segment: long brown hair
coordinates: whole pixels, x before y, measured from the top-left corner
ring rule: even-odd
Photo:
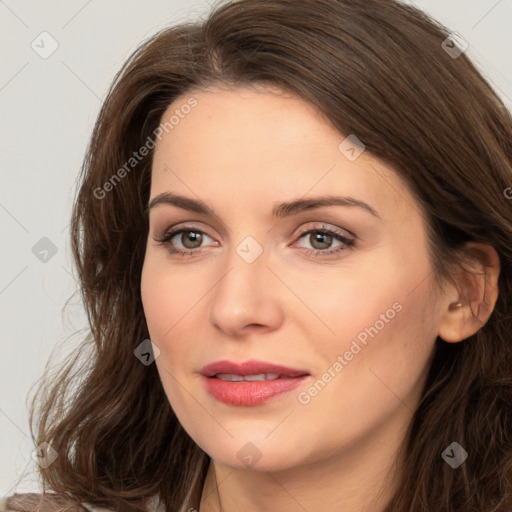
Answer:
[[[167,400],[155,365],[144,366],[133,352],[149,335],[141,303],[140,282],[149,222],[145,213],[149,195],[152,151],[165,110],[175,98],[216,83],[232,85],[270,84],[295,94],[317,107],[341,134],[356,134],[371,155],[391,165],[408,185],[427,214],[430,257],[436,277],[450,277],[450,269],[463,263],[463,245],[470,240],[493,245],[500,258],[499,297],[489,321],[474,335],[460,343],[448,344],[437,338],[436,351],[423,396],[409,429],[401,484],[386,511],[391,512],[510,512],[512,508],[512,199],[512,119],[507,109],[465,54],[451,55],[444,44],[451,32],[411,6],[388,0],[243,0],[217,5],[205,20],[164,29],[139,46],[114,79],[96,123],[83,166],[71,224],[72,248],[91,331],[76,354],[58,374],[42,382],[32,404],[30,423],[36,445],[48,441],[59,456],[49,467],[40,469],[45,486],[85,501],[117,509],[144,510],[146,498],[158,494],[169,511],[198,507],[209,458],[182,429]],[[456,471],[442,460],[442,451],[455,440],[470,454]],[[143,145],[151,148],[146,156],[130,161]],[[80,356],[89,347],[89,357]]]

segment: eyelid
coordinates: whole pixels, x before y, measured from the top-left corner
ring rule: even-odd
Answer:
[[[188,231],[197,232],[202,234],[215,241],[215,238],[209,235],[206,231],[195,226],[189,225],[184,225],[182,226],[178,225],[164,229],[161,235],[153,239],[157,242],[166,243],[179,234]],[[199,252],[197,250],[193,252]]]
[[[329,227],[322,223],[321,226],[310,226],[302,227],[299,232],[295,237],[292,247],[309,233],[318,232],[329,233],[331,237],[338,241],[341,245],[328,249],[314,249],[300,247],[301,251],[308,256],[313,254],[316,259],[322,259],[326,260],[335,258],[343,252],[353,249],[356,244],[357,237],[351,234],[348,238],[338,227]],[[170,243],[172,239],[182,233],[187,231],[198,232],[212,239],[218,246],[218,242],[205,231],[189,224],[182,225],[178,224],[176,226],[168,227],[160,238],[154,238],[155,241],[164,246],[171,255],[184,257],[185,256],[192,257],[205,252],[206,247],[201,247],[193,249],[177,249]]]
[[[330,236],[340,242],[341,246],[323,250],[319,249],[300,248],[308,255],[314,253],[317,258],[322,258],[326,259],[330,257],[333,258],[337,256],[342,252],[352,249],[356,246],[356,239],[355,235],[347,236],[341,232],[339,228],[328,228],[323,222],[321,227],[315,226],[302,228],[299,232],[293,244],[294,245],[308,234],[316,232],[321,232],[330,234]],[[322,256],[318,256],[320,253]]]
[[[327,231],[335,233],[341,237],[346,238],[353,237],[355,240],[356,236],[349,230],[343,229],[348,235],[348,237],[341,232],[341,228],[327,226],[325,223],[320,223],[322,226],[311,226],[301,227],[295,237],[299,238],[303,235],[312,231]],[[165,235],[172,233],[173,237],[181,231],[197,231],[207,236],[212,239],[215,239],[202,228],[185,223],[182,226],[179,222],[177,225],[161,230],[161,235],[157,237],[160,240],[153,239],[159,241],[167,236]]]
[[[355,239],[356,235],[349,230],[336,227],[329,226],[321,222],[321,227],[316,226],[312,226],[300,228],[297,236],[300,236],[311,231],[326,231],[333,232],[342,237],[347,238],[351,238]],[[347,234],[346,236],[342,231],[346,232]]]
[[[206,224],[205,227],[201,227],[202,223],[199,221],[181,221],[183,222],[172,223],[170,222],[162,223],[163,228],[159,228],[156,226],[149,230],[154,233],[154,236],[158,236],[160,238],[164,237],[168,233],[172,231],[177,231],[182,229],[195,230],[199,231],[208,235],[207,230],[212,229]],[[210,238],[214,238],[209,235]]]

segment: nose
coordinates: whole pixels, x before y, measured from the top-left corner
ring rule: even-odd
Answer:
[[[261,333],[278,329],[283,321],[283,309],[280,299],[283,293],[283,285],[270,269],[268,254],[265,250],[253,260],[241,251],[233,250],[226,260],[222,276],[213,289],[209,313],[209,318],[212,325],[226,335],[231,337],[240,338],[254,332]]]

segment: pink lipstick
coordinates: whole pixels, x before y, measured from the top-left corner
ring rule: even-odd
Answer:
[[[219,401],[230,405],[243,406],[255,406],[266,402],[276,396],[294,389],[298,386],[310,375],[308,371],[260,361],[251,360],[246,362],[219,361],[207,365],[201,370],[208,393]]]

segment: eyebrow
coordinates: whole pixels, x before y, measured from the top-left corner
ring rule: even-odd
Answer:
[[[367,211],[377,218],[381,218],[377,211],[370,205],[358,199],[346,196],[340,196],[326,195],[305,199],[301,198],[288,202],[284,202],[274,206],[271,213],[271,217],[276,219],[293,215],[306,210],[329,206],[359,207]],[[164,192],[157,195],[150,201],[145,213],[147,214],[153,208],[162,204],[173,205],[182,209],[200,214],[209,215],[219,218],[215,211],[202,201],[175,194],[168,192]]]

